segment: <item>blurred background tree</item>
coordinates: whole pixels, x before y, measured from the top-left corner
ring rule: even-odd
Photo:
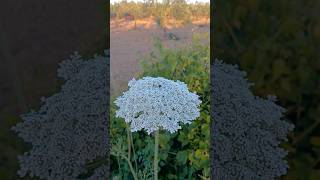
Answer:
[[[320,1],[314,0],[307,0],[303,1],[295,0],[281,0],[277,1],[259,0],[250,0],[246,1],[236,0],[223,1],[215,1],[214,7],[213,26],[213,56],[224,61],[237,64],[248,73],[248,78],[255,83],[254,90],[257,95],[262,96],[269,94],[274,94],[278,96],[279,103],[287,109],[287,116],[296,126],[294,133],[290,135],[289,142],[283,145],[289,152],[289,164],[290,168],[288,174],[281,179],[306,180],[311,180],[320,179],[320,100],[320,50],[320,22],[319,18],[320,12]]]
[[[205,3],[197,2],[193,4],[188,4],[186,0],[164,0],[160,2],[152,0],[146,0],[141,2],[136,2],[130,1],[132,2],[122,1],[117,3],[111,4],[110,14],[113,15],[119,19],[124,18],[125,14],[128,13],[132,15],[137,19],[144,18],[155,17],[153,18],[164,19],[160,21],[166,20],[173,19],[181,21],[186,24],[191,22],[192,18],[196,17],[198,18],[205,17],[209,17],[210,11],[210,3]]]

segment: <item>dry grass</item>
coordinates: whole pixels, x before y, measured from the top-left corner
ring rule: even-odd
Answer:
[[[156,22],[154,17],[148,17],[150,18],[136,19],[138,20],[128,21],[123,18],[119,19],[112,19],[110,22],[111,32],[112,30],[117,31],[125,31],[135,29],[153,29],[158,28],[158,26]],[[165,27],[168,29],[180,28],[184,26],[186,26],[185,25],[182,20],[171,19],[167,19],[165,23]],[[206,17],[203,17],[199,18],[192,18],[192,23],[190,24],[201,26],[205,26],[209,25],[210,22],[210,18]]]

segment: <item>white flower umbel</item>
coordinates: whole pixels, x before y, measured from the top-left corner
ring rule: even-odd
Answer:
[[[118,117],[124,118],[126,122],[130,124],[131,130],[133,132],[145,129],[149,134],[161,128],[167,130],[172,134],[182,127],[178,123],[190,123],[200,115],[199,106],[201,102],[198,95],[189,91],[186,84],[180,81],[174,81],[159,77],[155,78],[151,77],[145,77],[139,80],[132,79],[128,84],[129,90],[123,93],[124,94],[116,99],[115,103],[119,108],[116,113],[117,118]]]
[[[145,77],[137,81],[134,79],[128,82],[129,90],[123,93],[124,94],[116,99],[115,103],[119,108],[116,112],[116,116],[125,119],[126,123],[130,124],[130,128],[132,132],[138,131],[144,129],[150,134],[154,132],[155,143],[154,146],[154,155],[153,174],[154,180],[158,180],[158,166],[159,160],[158,156],[159,146],[159,130],[161,129],[168,130],[171,134],[181,128],[180,123],[190,123],[198,117],[200,116],[199,107],[201,102],[198,95],[189,91],[186,84],[180,81],[174,81],[159,77],[155,78],[151,77]]]

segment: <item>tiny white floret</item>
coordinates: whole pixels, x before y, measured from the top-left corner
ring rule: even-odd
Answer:
[[[116,117],[120,117],[125,119],[125,122],[130,124],[131,130],[133,132],[145,129],[149,134],[161,128],[167,130],[172,134],[182,127],[179,124],[180,122],[189,124],[198,117],[200,116],[200,112],[199,108],[201,101],[198,95],[189,91],[187,85],[183,82],[170,80],[160,77],[155,78],[153,77],[145,77],[139,80],[132,79],[128,84],[129,90],[123,93],[124,94],[116,99],[115,103],[119,108],[116,112]]]

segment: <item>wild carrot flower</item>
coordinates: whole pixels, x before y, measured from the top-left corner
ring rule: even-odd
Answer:
[[[109,103],[108,94],[108,76],[109,56],[107,50],[104,56],[97,56],[88,60],[83,59],[79,54],[72,55],[68,60],[62,62],[58,70],[58,76],[64,80],[64,84],[61,87],[60,91],[49,97],[40,99],[42,100],[41,106],[38,111],[33,111],[22,115],[22,121],[15,125],[13,129],[24,141],[32,144],[32,149],[22,155],[18,156],[20,167],[18,174],[22,177],[27,175],[36,176],[42,179],[54,180],[57,179],[66,179],[77,180],[80,175],[87,173],[86,164],[91,163],[98,159],[107,155],[108,147],[108,128],[107,123]],[[106,179],[107,175],[107,166],[103,165],[94,170],[94,173],[87,179]]]
[[[286,121],[284,115],[285,109],[275,103],[275,96],[270,96],[266,99],[255,96],[249,88],[253,85],[247,81],[245,72],[239,70],[237,66],[226,64],[221,61],[216,60],[211,66],[211,78],[212,82],[211,95],[211,111],[213,120],[211,133],[212,149],[212,177],[218,179],[224,180],[233,179],[252,179],[261,180],[274,179],[286,173],[288,166],[285,159],[287,152],[279,146],[282,142],[287,140],[287,135],[295,127],[290,123]]]
[[[161,128],[165,129],[172,133],[176,132],[181,127],[179,123],[190,123],[195,119],[200,116],[199,107],[201,102],[198,95],[189,91],[187,85],[180,81],[174,81],[159,77],[155,78],[151,77],[145,77],[139,80],[132,79],[128,84],[129,90],[123,93],[124,94],[116,99],[115,103],[119,108],[116,112],[116,116],[119,117],[124,118],[127,123],[130,123],[131,131],[133,132],[145,129],[149,134]]]

